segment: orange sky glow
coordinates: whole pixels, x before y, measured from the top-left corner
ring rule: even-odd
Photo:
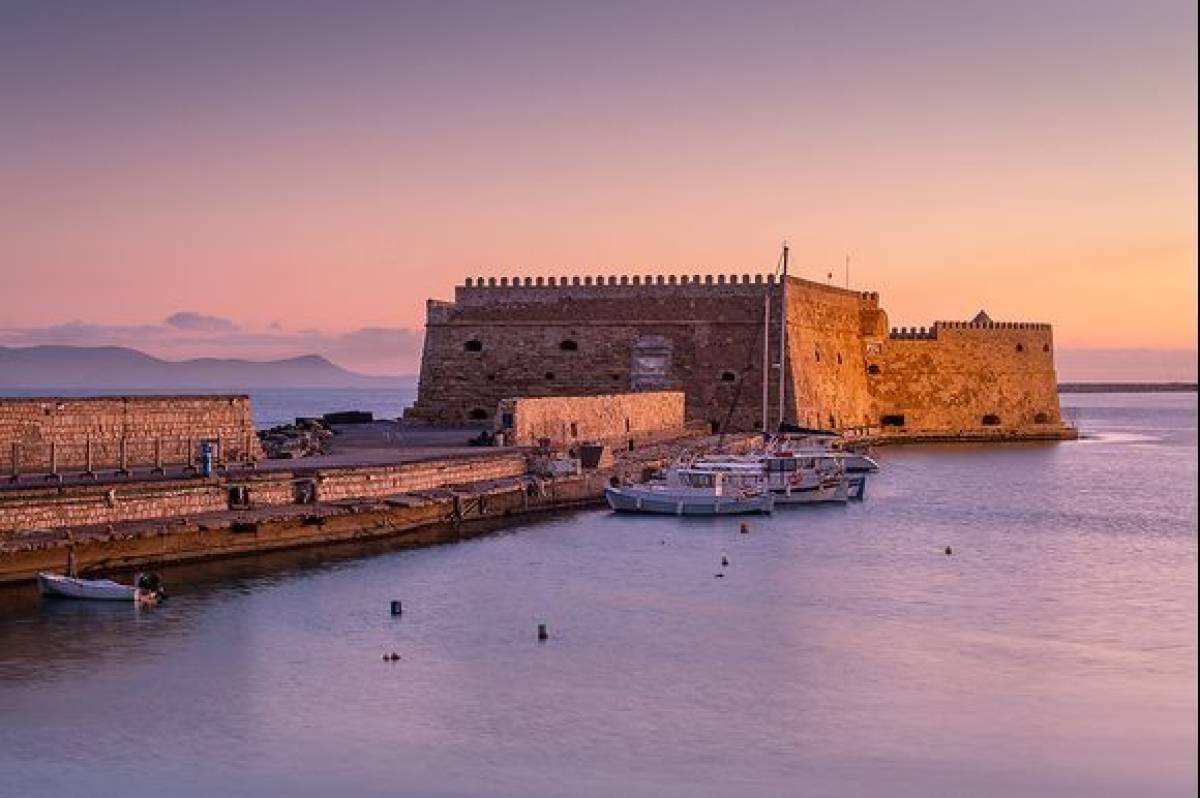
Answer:
[[[427,297],[449,298],[463,276],[763,272],[773,269],[780,240],[789,239],[799,275],[842,284],[849,254],[851,287],[878,291],[894,325],[921,325],[986,309],[993,319],[1051,321],[1059,348],[1196,348],[1197,328],[1196,195],[1196,9],[1191,2],[681,4],[575,7],[526,3],[405,8],[362,4],[317,4],[295,14],[266,2],[252,13],[194,7],[17,4],[0,34],[0,89],[5,99],[0,150],[0,346],[50,342],[71,322],[161,355],[275,355],[362,329],[419,329]],[[182,310],[229,322],[225,337],[162,337],[162,320]],[[412,372],[416,349],[345,353],[346,365],[377,373]]]

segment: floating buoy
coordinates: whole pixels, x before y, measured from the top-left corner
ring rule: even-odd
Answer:
[[[726,577],[724,573],[718,573],[713,575],[716,578],[722,578]]]
[[[383,661],[388,662],[395,662],[400,660],[401,658],[399,654],[394,651],[390,653],[384,653],[382,657]]]
[[[537,639],[540,641],[544,641],[548,640],[548,629],[546,623],[539,623],[537,629]]]
[[[953,552],[951,547],[950,546],[946,546],[944,551],[945,555],[950,556]]]
[[[399,600],[392,600],[390,604],[390,611],[392,616],[398,616],[402,614],[402,602]]]
[[[729,565],[729,561],[727,556],[723,552],[722,554],[721,561],[721,565],[724,567]]]
[[[740,534],[749,534],[749,525],[745,522],[741,522],[739,530]]]

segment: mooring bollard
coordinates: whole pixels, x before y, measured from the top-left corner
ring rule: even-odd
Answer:
[[[544,641],[548,640],[548,629],[546,623],[539,623],[537,629],[537,639],[540,641]]]
[[[399,600],[392,600],[390,604],[390,609],[391,615],[396,616],[402,615],[402,602]]]

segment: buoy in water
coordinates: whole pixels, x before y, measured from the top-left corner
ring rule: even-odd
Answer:
[[[548,640],[548,629],[546,623],[539,623],[537,629],[537,639],[540,641],[544,641]]]
[[[713,574],[715,578],[724,578],[725,574],[722,573]]]
[[[945,555],[949,556],[953,554],[952,548],[950,546],[946,546],[944,551]]]
[[[727,556],[723,553],[721,559],[721,565],[724,567],[729,565],[729,561]]]
[[[392,616],[398,616],[402,614],[402,602],[399,600],[392,600],[390,604],[390,611]]]
[[[749,534],[749,525],[745,522],[741,522],[739,530],[740,534]]]
[[[399,661],[401,658],[399,654],[394,651],[390,653],[384,653],[382,659],[386,662],[392,662]]]

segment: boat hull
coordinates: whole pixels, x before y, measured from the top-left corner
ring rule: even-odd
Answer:
[[[138,592],[136,588],[108,580],[89,580],[39,572],[38,577],[39,592],[44,596],[84,600],[115,601],[126,601],[131,602],[137,599]]]
[[[835,484],[815,486],[806,488],[772,491],[776,503],[790,505],[833,502],[844,503],[850,498],[849,480],[843,480]]]
[[[672,515],[688,515],[703,516],[769,513],[773,510],[773,498],[769,495],[744,497],[706,496],[683,496],[636,487],[618,488],[609,487],[605,491],[605,497],[611,509],[618,512]]]

